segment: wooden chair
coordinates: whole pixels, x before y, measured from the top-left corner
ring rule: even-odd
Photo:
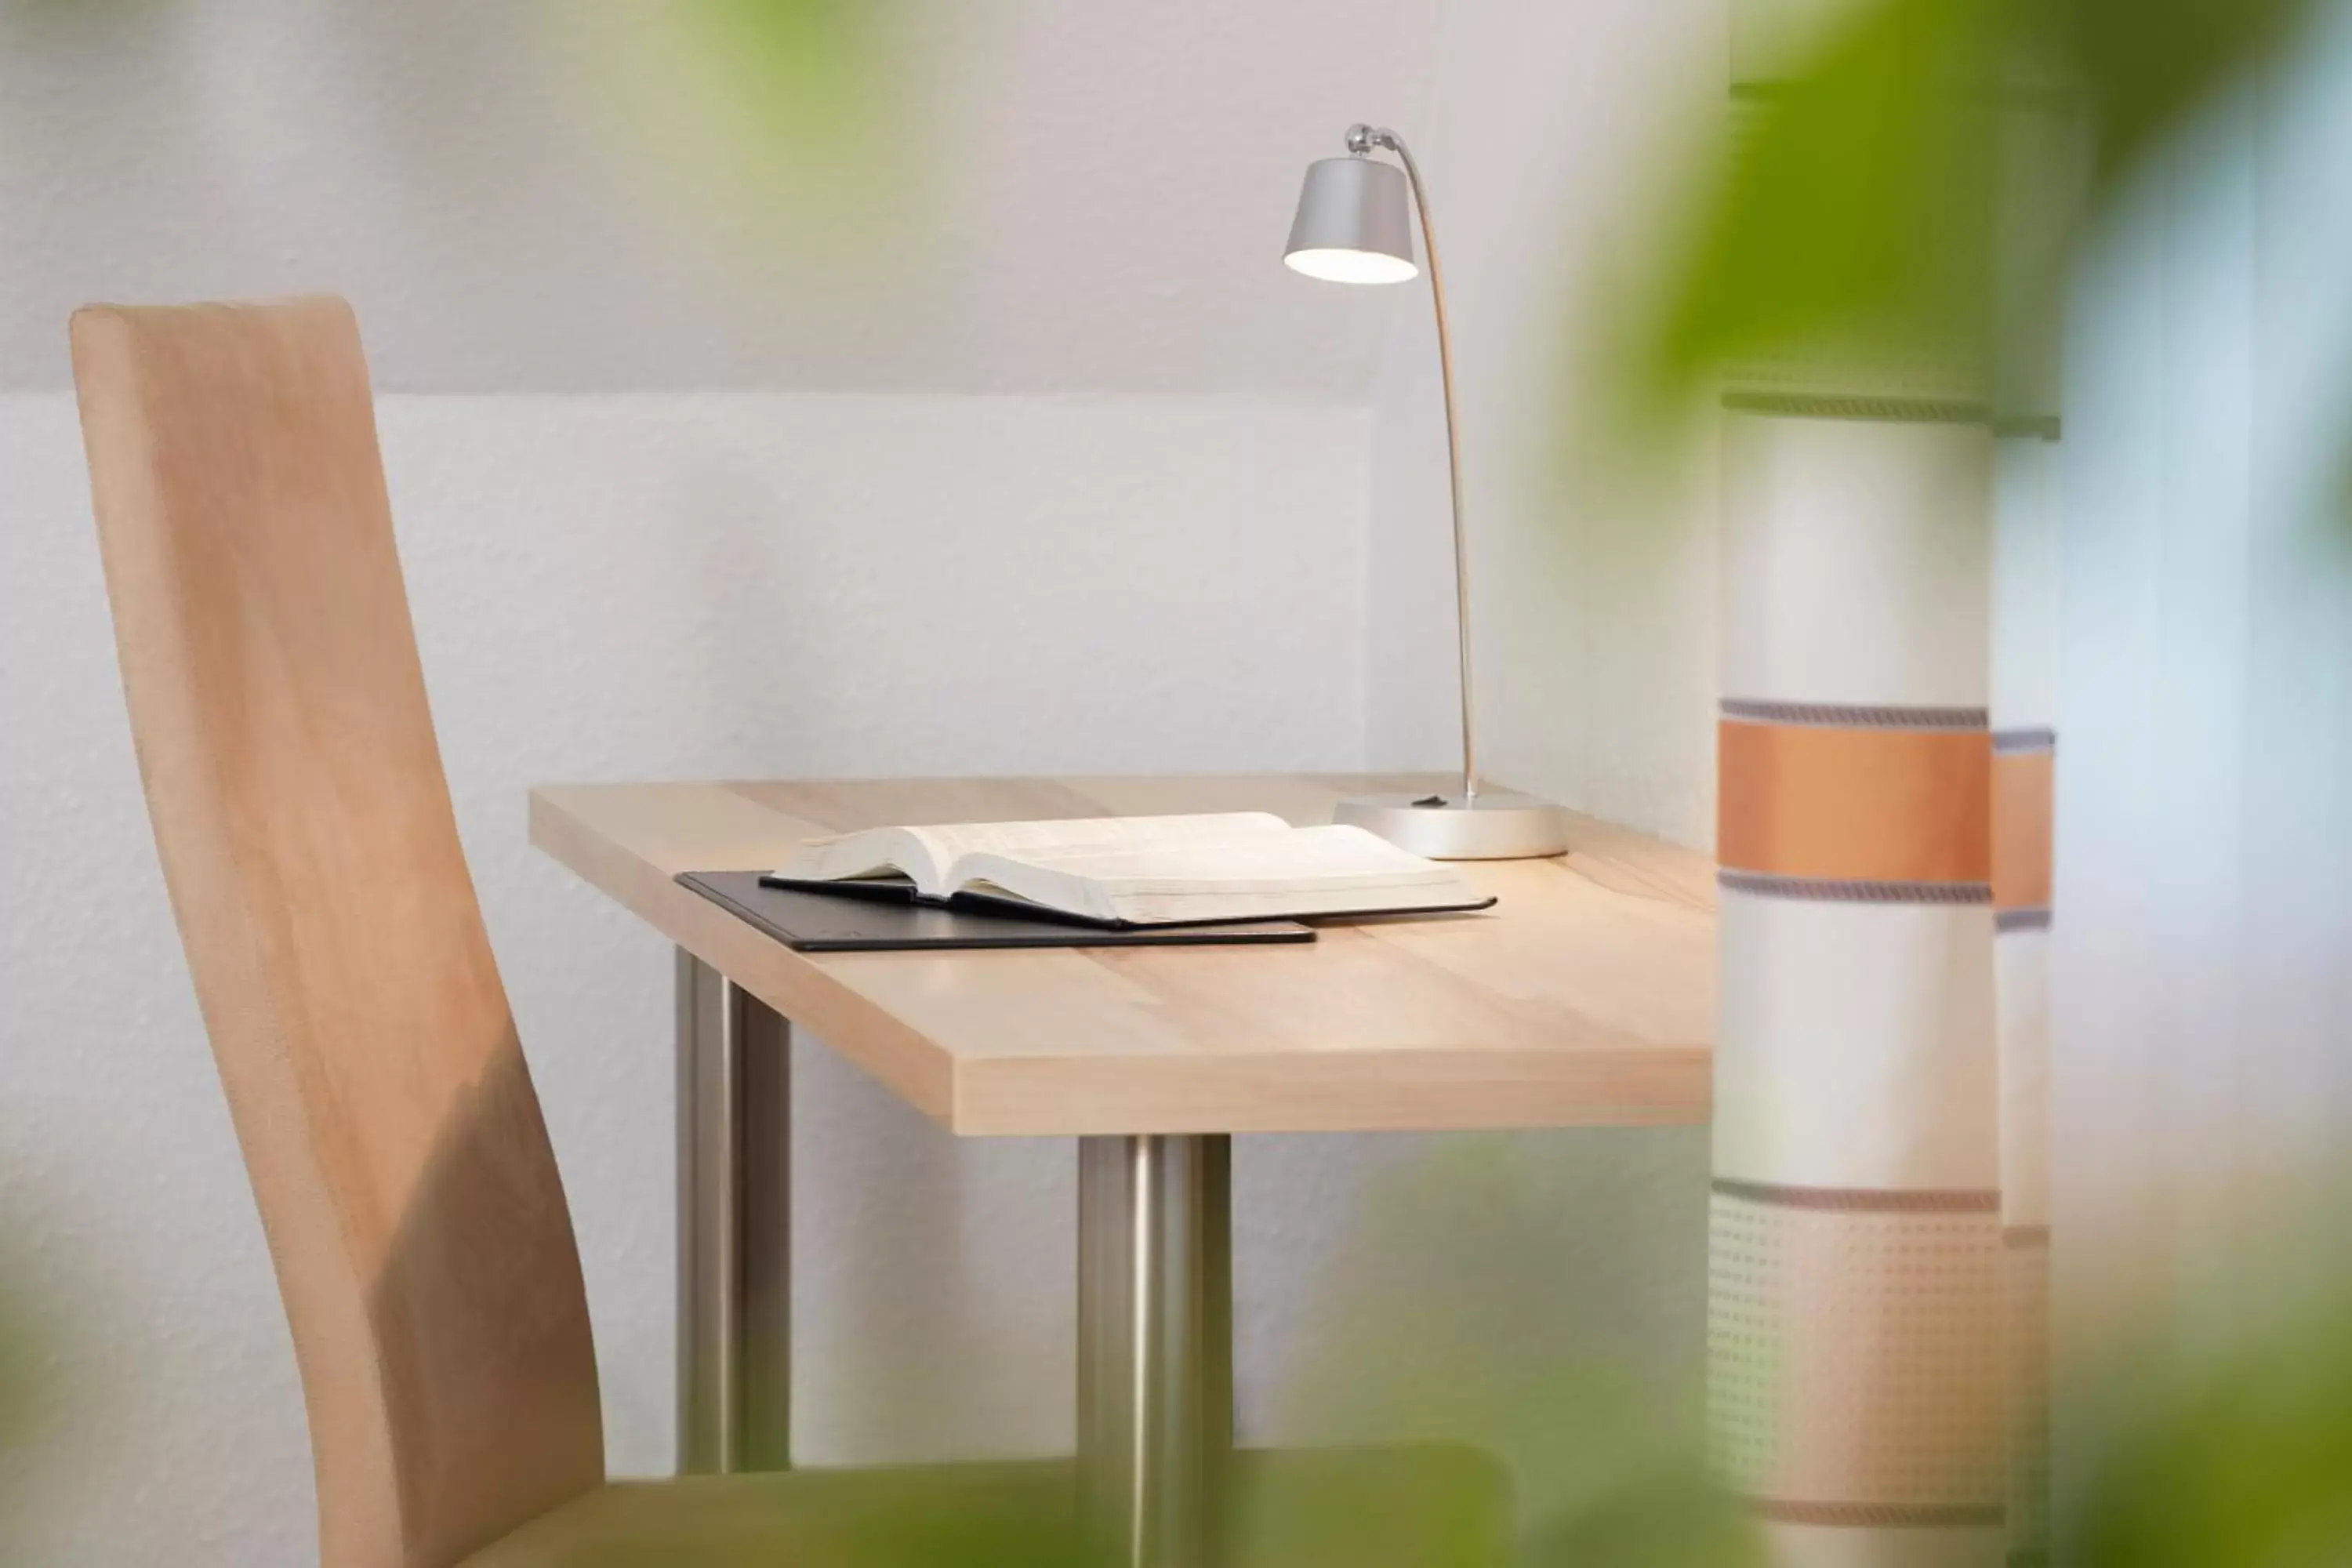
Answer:
[[[340,300],[85,310],[72,319],[72,351],[101,547],[141,770],[170,895],[269,1243],[298,1356],[311,1433],[324,1568],[531,1568],[874,1561],[914,1522],[961,1520],[1000,1534],[1068,1512],[1066,1464],[607,1482],[588,1314],[572,1229],[544,1124],[459,846],[395,552],[365,363],[353,316]]]

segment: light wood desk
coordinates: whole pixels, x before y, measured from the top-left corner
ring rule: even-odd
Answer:
[[[1312,946],[800,954],[672,880],[679,871],[769,868],[806,836],[889,824],[1266,809],[1301,825],[1324,822],[1345,793],[1431,788],[1427,777],[1274,776],[551,785],[531,794],[531,840],[678,946],[681,1196],[681,1451],[693,1468],[760,1468],[785,1463],[787,1024],[804,1028],[955,1134],[1070,1134],[1080,1139],[1080,1436],[1090,1475],[1147,1560],[1181,1536],[1214,1483],[1197,1449],[1230,1434],[1229,1134],[1255,1131],[1494,1129],[1699,1121],[1706,1118],[1716,1007],[1713,865],[1706,858],[1591,819],[1576,819],[1568,857],[1460,868],[1501,903],[1489,914],[1327,926]]]

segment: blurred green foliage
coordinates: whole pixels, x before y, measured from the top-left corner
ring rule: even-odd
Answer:
[[[1833,356],[1870,363],[1936,363],[1956,379],[1990,386],[2000,380],[2000,310],[2047,319],[2036,300],[1994,299],[2004,268],[1997,248],[2014,240],[2003,215],[2023,170],[2004,145],[2004,116],[2021,108],[2071,120],[2081,134],[2083,216],[2094,221],[2172,132],[2290,37],[2316,0],[1859,0],[1793,64],[1738,85],[1738,125],[1664,303],[1638,353],[1629,388],[1651,417],[1685,406],[1729,365]],[[2026,289],[2055,288],[2082,226],[2059,225],[2047,234]]]
[[[30,1428],[37,1361],[30,1316],[18,1298],[17,1280],[0,1275],[0,1450],[22,1443]]]
[[[660,5],[609,6],[586,15],[559,0],[540,0],[541,29],[551,55],[574,64],[585,79],[596,119],[621,133],[613,146],[649,199],[681,210],[682,227],[767,279],[775,262],[834,261],[841,276],[875,274],[899,247],[877,237],[901,232],[922,215],[926,162],[912,154],[920,108],[900,93],[898,36],[913,0],[667,0]]]
[[[2168,135],[2242,73],[2286,41],[2318,0],[2003,0],[2003,15],[2021,48],[2046,52],[2059,70],[2081,89],[2090,118],[2095,153],[2094,198],[2110,195]]]
[[[2315,1288],[2307,1282],[2277,1288],[2254,1322],[2242,1324],[2216,1348],[2156,1354],[2137,1366],[2105,1441],[2093,1453],[2090,1478],[2072,1515],[2073,1560],[2085,1568],[2339,1568],[2352,1562],[2352,1273]],[[2242,1278],[2239,1288],[2258,1291],[2273,1281]]]
[[[1991,191],[1996,150],[1985,105],[1964,83],[1982,69],[1993,45],[1986,7],[1970,0],[1896,0],[1869,6],[1826,43],[1803,75],[1746,87],[1720,185],[1706,208],[1696,247],[1650,349],[1648,394],[1675,406],[1730,363],[1822,353],[1830,346],[1875,358],[1981,360],[1990,316]]]
[[[43,1406],[54,1391],[44,1386],[48,1357],[57,1348],[58,1323],[34,1289],[37,1284],[9,1216],[0,1215],[0,1562],[11,1559],[14,1524],[33,1469],[34,1447],[41,1435]]]
[[[1075,1512],[1067,1506],[1041,1505],[1033,1495],[1000,1498],[974,1495],[956,1504],[880,1510],[841,1542],[841,1568],[1087,1568],[1098,1560],[1078,1532]]]
[[[1517,1514],[1512,1560],[1537,1568],[1601,1563],[1621,1568],[1759,1568],[1765,1560],[1749,1520],[1707,1466],[1701,1392],[1692,1376],[1701,1325],[1695,1316],[1662,1332],[1646,1323],[1579,1321],[1591,1308],[1560,1298],[1557,1252],[1528,1247],[1525,1238],[1570,1226],[1597,1269],[1614,1272],[1610,1237],[1559,1211],[1560,1194],[1518,1141],[1468,1136],[1436,1139],[1420,1157],[1381,1172],[1358,1199],[1356,1224],[1336,1247],[1311,1304],[1309,1352],[1285,1394],[1285,1426],[1302,1432],[1404,1434],[1476,1446],[1508,1466]],[[1688,1243],[1704,1247],[1704,1194],[1693,1190]],[[1634,1139],[1656,1134],[1614,1130],[1586,1137]]]
[[[865,127],[873,110],[886,56],[887,24],[895,6],[887,0],[673,0],[667,12],[706,61],[720,87],[739,99],[750,124],[782,144],[811,141],[838,151],[846,133]]]

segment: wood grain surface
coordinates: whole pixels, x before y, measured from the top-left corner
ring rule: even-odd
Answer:
[[[1325,822],[1343,794],[1431,787],[1423,776],[1259,775],[546,785],[530,800],[533,843],[958,1134],[1021,1134],[1478,1129],[1705,1121],[1716,1010],[1713,873],[1708,858],[1586,817],[1574,818],[1570,855],[1545,860],[1464,864],[1462,871],[1501,902],[1488,914],[1327,924],[1312,946],[796,954],[671,879],[681,870],[767,869],[810,835],[882,825],[1227,810],[1271,810],[1299,825]]]

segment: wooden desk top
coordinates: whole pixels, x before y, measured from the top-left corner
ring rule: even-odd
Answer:
[[[1713,864],[1704,857],[1583,817],[1575,818],[1570,855],[1550,860],[1464,864],[1465,875],[1502,901],[1491,914],[1325,927],[1314,945],[796,954],[670,879],[682,870],[769,868],[809,835],[889,824],[1255,809],[1319,824],[1349,792],[1432,788],[1430,777],[1267,775],[543,786],[530,796],[531,842],[958,1134],[1023,1134],[1477,1129],[1703,1121],[1707,1117],[1716,1008]]]

